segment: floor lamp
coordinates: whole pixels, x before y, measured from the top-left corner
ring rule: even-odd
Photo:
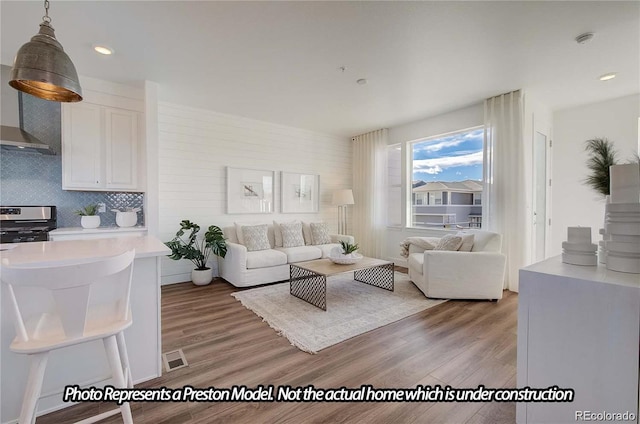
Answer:
[[[338,234],[347,234],[347,205],[351,205],[355,204],[352,189],[341,189],[333,192],[332,205],[338,206]]]

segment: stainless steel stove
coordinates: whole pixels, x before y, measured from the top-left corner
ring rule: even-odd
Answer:
[[[49,232],[57,227],[56,206],[0,206],[0,243],[13,243],[43,241],[49,241]]]

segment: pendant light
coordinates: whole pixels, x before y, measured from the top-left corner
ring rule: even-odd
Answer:
[[[76,69],[68,55],[64,51],[61,44],[55,39],[54,28],[50,25],[51,19],[48,14],[49,6],[49,0],[44,1],[45,14],[38,33],[19,49],[16,55],[9,83],[14,88],[40,98],[47,100],[62,102],[77,102],[82,100],[82,93]]]

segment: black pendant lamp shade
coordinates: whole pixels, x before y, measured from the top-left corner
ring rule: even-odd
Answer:
[[[76,69],[68,55],[64,51],[61,44],[56,40],[53,27],[51,26],[47,15],[40,25],[39,33],[34,36],[18,50],[11,73],[9,84],[16,89],[46,100],[62,102],[77,102],[82,100],[82,93]],[[44,7],[48,9],[47,1]]]

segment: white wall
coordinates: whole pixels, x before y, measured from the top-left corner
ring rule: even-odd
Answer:
[[[19,126],[19,122],[18,91],[16,90],[8,84],[10,77],[11,67],[4,65],[0,65],[0,121],[1,125],[17,127]]]
[[[552,243],[550,249],[552,255],[560,254],[562,241],[566,240],[567,226],[587,226],[592,228],[592,241],[596,244],[601,238],[597,231],[603,226],[604,212],[604,199],[583,183],[588,171],[586,166],[587,156],[584,150],[584,141],[596,137],[605,137],[614,142],[621,160],[631,159],[634,152],[638,152],[638,119],[640,115],[640,94],[633,95],[558,111],[553,114],[554,141],[553,145],[552,218]]]
[[[331,194],[334,189],[352,187],[352,157],[351,144],[348,138],[334,136],[173,104],[160,102],[158,110],[159,166],[159,237],[164,241],[170,240],[178,229],[180,220],[189,219],[204,227],[211,225],[223,226],[232,225],[235,221],[269,223],[276,219],[324,220],[329,223],[331,229],[337,232],[337,208],[331,205]],[[226,215],[226,170],[227,166],[276,171],[275,196],[275,214]],[[280,176],[278,171],[313,173],[320,175],[320,214],[280,214]],[[191,262],[165,259],[162,265],[162,283],[190,281]],[[217,265],[213,262],[214,269],[217,273]]]
[[[390,128],[389,133],[389,144],[402,143],[402,175],[407,175],[408,158],[410,154],[407,150],[406,142],[473,127],[484,124],[484,115],[483,102],[478,104],[455,111]],[[440,229],[405,228],[407,221],[407,217],[403,216],[402,227],[388,227],[386,233],[386,244],[385,259],[392,260],[398,265],[406,266],[406,260],[400,256],[400,249],[399,245],[405,238],[413,236],[440,236],[449,232],[456,232]],[[408,182],[403,177],[402,202],[407,202]]]

